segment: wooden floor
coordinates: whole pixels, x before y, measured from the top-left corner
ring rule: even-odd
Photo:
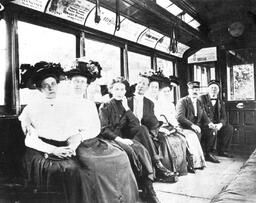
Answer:
[[[161,203],[210,203],[214,196],[218,194],[222,189],[232,181],[243,165],[246,160],[248,159],[249,155],[235,155],[235,158],[226,158],[218,157],[221,162],[222,163],[216,164],[207,161],[207,167],[203,170],[197,170],[196,174],[189,173],[188,175],[179,177],[178,183],[163,183],[155,182],[154,187],[157,193],[158,198],[160,199]],[[8,201],[0,198],[0,203],[13,203],[13,201]],[[142,203],[142,201],[139,202]]]
[[[188,175],[179,177],[179,182],[171,184],[161,183],[154,183],[154,187],[157,193],[158,198],[160,199],[161,203],[209,203],[213,198],[216,195],[221,191],[223,187],[230,183],[235,176],[248,158],[248,155],[240,156],[237,155],[233,158],[228,158],[218,157],[221,162],[222,163],[216,164],[207,161],[207,167],[203,170],[197,170],[196,174],[189,173]]]

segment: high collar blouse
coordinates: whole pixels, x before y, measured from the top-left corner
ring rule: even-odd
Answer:
[[[36,137],[40,137],[57,141],[65,141],[73,135],[82,132],[82,140],[83,140],[95,137],[99,134],[100,130],[100,123],[96,107],[94,103],[82,98],[71,98],[53,99],[46,99],[44,98],[39,101],[29,104],[25,107],[19,118],[23,126],[33,129],[35,133],[32,136]],[[33,148],[37,148],[34,145]],[[26,138],[31,136],[27,136]]]

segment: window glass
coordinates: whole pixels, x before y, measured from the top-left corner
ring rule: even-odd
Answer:
[[[192,55],[188,57],[188,60],[187,58],[189,64],[192,63],[203,63],[213,61],[217,61],[217,48],[215,47],[206,47],[208,48],[203,48],[198,51]]]
[[[139,73],[143,73],[147,72],[151,70],[151,58],[148,56],[147,56],[140,54],[128,51],[128,57],[129,75],[129,81],[131,85],[137,82],[136,81],[136,80],[139,74]]]
[[[255,59],[256,53],[255,49],[241,49],[239,50],[229,50],[226,52],[227,78],[227,88],[228,100],[230,101],[255,100]]]
[[[104,85],[108,83],[110,79],[121,75],[120,66],[120,48],[115,46],[93,40],[85,39],[85,57],[87,61],[91,60],[98,61],[100,64],[102,68],[102,72],[101,73],[102,77],[101,78],[97,80],[97,82],[103,85],[104,83]]]
[[[254,78],[254,65],[252,64],[242,64],[238,65],[233,65],[232,67],[228,67],[227,69],[228,89],[228,100],[230,101],[243,100],[253,100],[255,99]]]
[[[174,66],[172,61],[166,60],[159,58],[157,58],[157,69],[160,70],[158,69],[162,70],[164,75],[168,77],[169,76],[174,74]]]
[[[6,61],[7,50],[6,37],[6,24],[4,20],[0,20],[0,105],[4,105],[5,91],[5,84],[6,70],[7,66]]]
[[[172,75],[174,75],[174,62],[167,60],[159,58],[157,58],[157,68],[158,70],[162,70],[164,75],[164,76],[168,77]],[[174,97],[175,99],[175,94],[178,90],[177,87],[173,87],[172,92],[172,102],[176,101],[175,100]]]
[[[194,80],[200,82],[201,92],[203,94],[207,93],[208,89],[208,82],[211,80],[215,80],[215,63],[204,63],[200,64],[197,64],[193,65],[194,69]]]
[[[64,69],[70,69],[70,68],[76,57],[76,39],[75,35],[70,34],[58,31],[35,25],[19,21],[18,24],[19,48],[19,63],[22,64],[26,63],[33,65],[40,61],[45,61],[49,62],[60,63]],[[25,104],[34,99],[39,92],[36,90],[30,90],[26,88],[20,90],[20,103]]]

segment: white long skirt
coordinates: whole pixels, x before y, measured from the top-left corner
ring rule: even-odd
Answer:
[[[199,140],[197,135],[194,131],[187,129],[180,129],[180,132],[184,135],[188,145],[188,147],[193,156],[193,164],[195,169],[202,168],[206,167],[206,164],[203,151]]]

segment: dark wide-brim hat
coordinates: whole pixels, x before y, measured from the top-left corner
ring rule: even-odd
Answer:
[[[44,79],[49,77],[53,77],[54,78],[58,81],[59,81],[61,76],[65,74],[64,73],[60,65],[58,66],[57,64],[53,65],[49,63],[37,70],[36,71],[33,77],[32,76],[32,81],[35,83],[40,82]],[[36,67],[37,63],[35,66]]]
[[[41,61],[32,66],[29,64],[22,64],[20,68],[21,70],[21,77],[20,88],[26,88],[33,89],[38,88],[41,86],[41,82],[45,79],[49,77],[51,77],[55,78],[58,83],[60,79],[64,78],[64,72],[60,64],[53,63],[49,63],[44,61]]]
[[[187,83],[187,85],[189,89],[196,88],[200,88],[200,82],[196,81],[191,81]]]
[[[153,73],[153,75],[149,77],[150,82],[154,82],[154,81],[159,83],[159,88],[161,89],[165,87],[170,87],[171,89],[174,85],[175,86],[179,85],[179,81],[177,77],[173,76],[169,76],[169,78],[164,76],[164,75],[159,74],[155,75]]]
[[[167,77],[155,75],[153,75],[149,78],[150,82],[158,82],[159,86],[160,89],[167,86],[171,87],[171,82]]]
[[[87,83],[90,83],[96,80],[96,79],[101,77],[101,71],[102,69],[99,63],[94,61],[89,61],[89,63],[82,61],[77,61],[76,64],[75,68],[72,69],[66,72],[65,71],[66,76],[70,79],[73,77],[78,76],[86,77],[87,79]]]
[[[176,86],[180,85],[180,80],[175,76],[169,76],[169,79],[172,86]]]

